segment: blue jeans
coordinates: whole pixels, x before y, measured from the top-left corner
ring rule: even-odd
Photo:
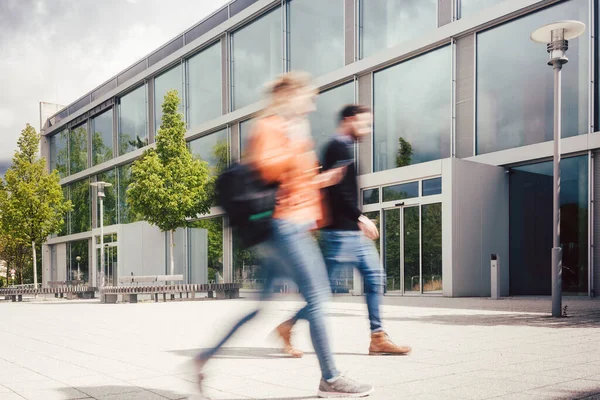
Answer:
[[[267,241],[258,245],[266,272],[266,283],[261,299],[266,299],[272,296],[271,287],[275,278],[280,277],[289,277],[297,284],[300,292],[306,300],[305,317],[309,322],[312,342],[320,365],[323,378],[327,380],[337,377],[339,373],[335,366],[332,353],[327,335],[323,305],[330,297],[326,267],[318,247],[308,228],[308,225],[301,225],[285,220],[273,220],[274,228],[272,237]],[[199,359],[206,360],[213,356],[238,329],[257,315],[259,310],[256,310],[243,317],[216,346],[198,355]]]
[[[383,275],[379,265],[379,259],[377,250],[373,241],[369,239],[360,231],[322,230],[321,234],[324,244],[324,255],[330,279],[341,266],[350,264],[356,267],[364,278],[366,299],[371,332],[383,331],[380,313],[380,307],[383,290]],[[306,319],[306,308],[302,308],[293,319]]]

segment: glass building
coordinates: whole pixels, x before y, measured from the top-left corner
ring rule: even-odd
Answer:
[[[563,74],[561,244],[563,251],[563,289],[566,294],[589,295],[600,292],[600,250],[593,246],[595,234],[600,235],[600,207],[592,207],[600,184],[600,151],[598,81],[598,2],[591,0],[386,0],[234,0],[155,51],[44,121],[42,149],[50,170],[58,170],[65,196],[74,203],[61,233],[47,240],[43,282],[69,279],[78,265],[80,277],[95,286],[100,268],[99,227],[103,222],[107,252],[103,267],[116,283],[118,276],[167,273],[169,253],[165,234],[141,220],[128,206],[127,189],[131,181],[130,167],[160,132],[163,96],[172,89],[178,92],[187,129],[186,137],[192,155],[205,161],[214,175],[247,152],[246,142],[260,113],[264,85],[282,72],[302,70],[312,73],[320,90],[310,122],[318,157],[336,130],[338,112],[344,104],[360,103],[373,109],[373,133],[355,147],[363,213],[376,222],[382,233],[377,242],[388,295],[490,296],[490,255],[500,257],[501,295],[547,295],[551,293],[552,201],[553,78],[545,47],[530,41],[529,34],[541,25],[570,18],[587,24],[586,34],[570,42]],[[198,216],[193,226],[176,231],[176,268],[187,283],[238,282],[251,289],[261,284],[262,276],[257,254],[242,248],[229,228],[224,212],[215,204],[208,215]],[[349,268],[336,277],[336,291],[362,293],[362,285]],[[92,182],[108,181],[102,219]]]

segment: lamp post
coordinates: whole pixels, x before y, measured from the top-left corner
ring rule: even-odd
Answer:
[[[76,256],[77,266],[78,266],[77,271],[77,280],[80,280],[81,273],[80,272],[80,266],[81,256]]]
[[[585,24],[581,22],[568,20],[555,22],[551,24],[540,27],[531,34],[531,39],[535,42],[547,45],[547,52],[551,55],[548,64],[554,68],[554,129],[553,190],[554,194],[553,203],[553,237],[552,260],[552,317],[561,317],[562,275],[562,250],[560,246],[560,168],[562,108],[562,79],[561,74],[563,65],[569,61],[566,55],[569,40],[576,38],[583,34],[586,28]]]
[[[97,197],[100,203],[99,205],[100,211],[100,247],[101,251],[100,264],[101,277],[100,278],[100,290],[104,287],[104,250],[103,227],[103,216],[104,212],[103,207],[103,200],[105,196],[104,188],[112,186],[112,184],[107,182],[100,181],[96,182],[90,184],[97,189]],[[104,302],[104,298],[101,291],[100,298],[102,303]]]

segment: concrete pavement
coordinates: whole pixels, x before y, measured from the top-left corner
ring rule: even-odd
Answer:
[[[583,299],[566,299],[568,318],[556,320],[549,317],[550,301],[546,298],[522,298],[502,300],[386,297],[383,312],[385,326],[394,341],[413,345],[413,354],[407,357],[371,357],[367,355],[369,336],[364,298],[343,296],[335,298],[328,308],[328,323],[338,368],[354,378],[377,386],[371,399],[549,399],[600,398],[600,302]],[[251,300],[206,301],[104,305],[94,301],[51,300],[18,303],[0,302],[0,399],[178,399],[197,398],[191,358],[200,349],[214,344],[215,336],[228,328],[235,317],[253,309],[257,303]],[[209,365],[205,394],[214,399],[310,399],[315,396],[319,379],[318,363],[311,346],[306,323],[299,323],[294,342],[308,353],[301,359],[290,359],[280,353],[278,344],[270,335],[271,329],[303,305],[292,295],[283,295],[268,303],[263,313],[245,327]]]

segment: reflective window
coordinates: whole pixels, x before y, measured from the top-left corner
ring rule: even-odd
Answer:
[[[96,176],[96,182],[106,182],[112,184],[112,186],[104,188],[105,197],[103,203],[104,210],[103,211],[103,225],[106,226],[112,225],[117,223],[117,194],[118,190],[117,186],[116,171],[115,169],[111,169]],[[99,227],[100,215],[100,208],[99,203],[96,212]],[[96,189],[92,188],[92,195],[96,196]]]
[[[70,174],[74,174],[88,168],[88,143],[87,124],[83,124],[70,130],[69,135],[69,150]]]
[[[414,198],[419,196],[419,182],[410,182],[391,186],[383,187],[383,202],[406,199]]]
[[[131,180],[131,164],[128,164],[118,167],[118,211],[119,223],[123,224],[135,222],[135,221],[140,220],[133,213],[130,209],[130,207],[127,203],[127,190],[132,181]]]
[[[437,28],[437,0],[360,0],[360,24],[361,58],[371,56],[377,52],[414,38]]]
[[[421,288],[420,257],[421,253],[420,248],[420,217],[419,206],[402,208],[403,212],[403,248],[404,286],[404,292],[420,292]]]
[[[54,135],[50,138],[50,166],[51,170],[58,170],[59,176],[64,177],[68,176],[68,130],[65,129],[58,133]]]
[[[381,234],[380,213],[379,211],[373,211],[371,212],[365,212],[364,215],[368,218],[374,223]],[[375,239],[374,242],[376,246],[378,253],[380,252],[380,239]]]
[[[309,119],[312,133],[315,143],[315,151],[321,161],[324,155],[325,147],[335,134],[337,130],[339,113],[345,105],[354,103],[354,83],[352,82],[319,94],[316,100],[316,111],[309,114]]]
[[[70,233],[70,212],[65,212],[63,215],[63,220],[64,222],[58,234],[58,236],[64,236]],[[65,200],[70,200],[70,194],[69,185],[64,185],[66,186],[62,186],[63,196]]]
[[[375,188],[373,189],[367,189],[363,190],[363,205],[366,205],[379,203],[379,188]]]
[[[434,203],[421,206],[421,221],[422,227],[421,231],[422,237],[422,270],[423,292],[442,292],[442,203]]]
[[[256,119],[257,118],[252,118],[254,119],[247,120],[240,123],[239,125],[240,147],[242,156],[244,151],[247,147],[247,142],[251,132],[252,126]]]
[[[223,262],[224,252],[223,243],[224,221],[224,217],[215,217],[194,222],[193,227],[189,230],[190,234],[190,283],[194,284],[209,283],[223,283]]]
[[[73,207],[70,218],[70,233],[72,234],[90,231],[91,229],[91,187],[87,178],[70,185],[70,197]]]
[[[283,65],[282,44],[282,25],[280,8],[276,8],[262,17],[237,31],[231,36],[232,58],[232,65],[231,69],[233,77],[232,87],[233,99],[233,108],[238,109],[261,99],[263,94],[264,85],[282,72]]]
[[[254,248],[244,248],[241,244],[240,240],[234,230],[233,237],[233,279],[234,283],[241,283],[243,288],[248,289],[255,289],[263,287],[266,280],[261,267],[261,260],[258,251]]]
[[[450,47],[445,47],[375,73],[374,81],[374,170],[379,171],[444,158],[450,156],[451,102],[451,54]]]
[[[466,17],[493,5],[494,5],[506,0],[460,0],[460,18]]]
[[[288,13],[289,29],[289,54],[291,70],[296,70],[309,72],[314,76],[320,76],[344,66],[344,0],[292,0],[289,4]],[[318,62],[315,62],[314,55],[318,55]]]
[[[221,55],[221,45],[218,43],[191,57],[188,61],[188,110],[189,126],[194,127],[203,122],[208,121],[221,115],[222,113],[222,78]]]
[[[92,166],[109,160],[113,158],[113,110],[108,110],[92,119]]]
[[[86,239],[78,241],[70,242],[66,243],[67,261],[67,269],[66,274],[67,280],[82,281],[85,283],[89,282],[89,271],[90,273],[89,264],[89,239]]]
[[[422,196],[427,196],[441,194],[442,192],[442,179],[440,176],[439,178],[435,178],[427,180],[423,180],[422,183]]]
[[[569,19],[587,21],[589,12],[587,0],[571,0],[482,33],[477,36],[477,153],[481,154],[553,140],[553,69],[547,65],[548,57],[545,46],[532,42],[529,38],[532,31],[541,26],[555,21]],[[586,34],[577,39],[569,41],[568,62],[565,66],[562,81],[562,137],[568,137],[588,133],[588,90],[589,36]]]
[[[207,162],[213,174],[217,175],[227,167],[229,159],[228,132],[227,129],[221,130],[193,140],[189,142],[189,147],[193,156]]]
[[[551,161],[514,168],[510,171],[510,200],[509,233],[510,243],[510,295],[551,295],[551,249],[553,241],[553,165]],[[560,222],[560,239],[562,250],[562,281],[563,293],[587,293],[588,289],[588,160],[587,156],[565,158],[561,162]]]
[[[147,121],[146,90],[145,86],[142,86],[121,98],[119,106],[119,155],[125,154],[138,148],[144,147],[148,144]]]
[[[162,123],[162,107],[166,93],[172,90],[177,90],[180,99],[183,97],[183,89],[182,68],[180,64],[155,78],[154,83],[154,92],[155,100],[154,98],[155,120],[155,131],[157,133]],[[182,103],[180,100],[180,111],[181,111]]]

